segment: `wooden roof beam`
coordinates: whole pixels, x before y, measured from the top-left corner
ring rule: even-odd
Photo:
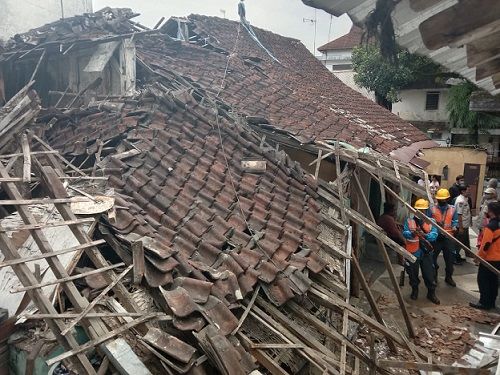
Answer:
[[[416,12],[419,12],[436,5],[442,1],[443,0],[410,0],[410,8]]]
[[[476,67],[476,81],[478,81],[489,77],[494,75],[498,73],[500,73],[500,57],[498,57],[483,64]]]
[[[471,68],[482,64],[495,58],[500,57],[500,31],[497,32],[477,40],[473,42],[466,45],[467,61],[467,65]]]
[[[495,88],[499,89],[500,87],[500,73],[496,73],[496,74],[492,76],[493,86],[494,84]]]
[[[500,30],[500,1],[494,0],[463,0],[457,4],[429,18],[420,24],[419,29],[424,43],[427,48],[431,50],[435,50],[447,46],[454,47],[461,46],[486,36]]]
[[[480,91],[481,92],[476,92],[472,93],[470,100],[470,104],[469,108],[471,111],[482,112],[489,112],[500,113],[500,95],[494,96],[488,94],[488,93]]]

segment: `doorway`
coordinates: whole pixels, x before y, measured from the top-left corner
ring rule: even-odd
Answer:
[[[471,209],[476,209],[477,205],[477,197],[480,175],[481,164],[474,164],[464,163],[464,178],[465,182],[470,188],[470,196],[472,200],[472,205]]]

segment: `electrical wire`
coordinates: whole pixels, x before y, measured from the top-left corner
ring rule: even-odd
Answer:
[[[281,64],[279,60],[261,43],[254,31],[251,25],[245,20],[241,20],[240,23],[247,31],[251,37],[274,61]]]
[[[270,262],[277,266],[277,265],[269,256],[260,245],[255,235],[255,232],[251,227],[247,219],[241,203],[239,195],[237,191],[233,175],[224,145],[220,123],[220,118],[217,104],[217,100],[224,89],[225,82],[228,74],[230,63],[233,56],[235,56],[240,38],[241,32],[241,26],[244,22],[240,22],[234,46],[232,52],[228,56],[224,72],[219,89],[215,97],[214,104],[214,108],[220,146],[228,173],[230,183],[233,191],[243,220],[254,240],[257,246]]]

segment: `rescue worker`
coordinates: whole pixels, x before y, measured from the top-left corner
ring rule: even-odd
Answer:
[[[433,206],[431,211],[432,217],[438,225],[442,227],[446,232],[452,236],[454,236],[458,229],[458,215],[455,207],[449,204],[450,194],[447,189],[440,189],[436,194],[437,205]],[[434,245],[434,251],[433,253],[436,283],[438,279],[438,256],[442,251],[445,263],[445,282],[452,287],[456,287],[456,283],[453,279],[454,266],[454,262],[456,258],[455,243],[440,233]]]
[[[485,226],[481,246],[478,255],[500,271],[500,202],[493,202],[488,205],[488,211],[489,223]],[[469,303],[471,307],[483,310],[489,310],[495,308],[495,302],[498,295],[499,281],[498,276],[480,263],[478,271],[477,279],[480,295],[479,303]]]
[[[470,228],[472,225],[472,218],[471,207],[468,199],[470,194],[469,187],[465,185],[461,185],[459,188],[460,195],[456,198],[454,206],[458,215],[458,232],[456,235],[457,239],[462,243],[468,248],[470,249]],[[466,262],[466,259],[461,257],[460,253],[461,251],[461,247],[457,245],[455,256],[455,265],[461,265]]]
[[[418,287],[420,282],[419,275],[419,270],[421,270],[423,279],[428,291],[427,298],[435,304],[441,304],[435,293],[436,286],[433,257],[433,248],[431,243],[436,241],[438,234],[437,228],[413,215],[406,219],[403,230],[403,235],[406,240],[406,250],[412,254],[417,258],[414,264],[405,260],[405,267],[409,277],[412,290],[410,298],[415,301],[418,297]],[[429,208],[429,202],[423,198],[416,201],[414,208],[425,214]]]

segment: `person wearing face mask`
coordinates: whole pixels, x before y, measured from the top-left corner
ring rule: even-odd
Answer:
[[[436,194],[437,205],[432,208],[432,217],[438,225],[451,235],[454,236],[458,228],[458,214],[454,206],[448,204],[451,195],[447,189],[439,189]],[[445,263],[445,282],[452,287],[456,287],[455,281],[453,280],[454,264],[456,257],[455,244],[449,239],[440,233],[434,245],[434,263],[436,278],[436,283],[438,279],[438,271],[439,267],[437,261],[439,255],[442,251]]]
[[[433,253],[433,247],[431,243],[435,242],[438,236],[438,232],[435,226],[425,222],[419,218],[412,215],[405,220],[403,231],[403,236],[406,241],[405,246],[406,250],[416,257],[416,261],[412,263],[405,261],[405,268],[409,276],[412,289],[410,298],[417,301],[418,295],[418,287],[420,282],[419,275],[421,269],[423,279],[428,291],[426,298],[435,304],[441,304],[436,295],[436,283],[434,270]],[[425,214],[429,208],[429,202],[423,198],[416,201],[414,208]]]
[[[480,249],[478,253],[479,257],[489,262],[496,269],[500,270],[500,202],[493,202],[488,204],[488,213],[489,221],[484,230],[483,238]],[[499,281],[498,275],[491,271],[483,265],[479,264],[477,279],[480,295],[479,303],[469,303],[471,307],[483,310],[489,310],[495,308],[495,303],[498,295]]]

